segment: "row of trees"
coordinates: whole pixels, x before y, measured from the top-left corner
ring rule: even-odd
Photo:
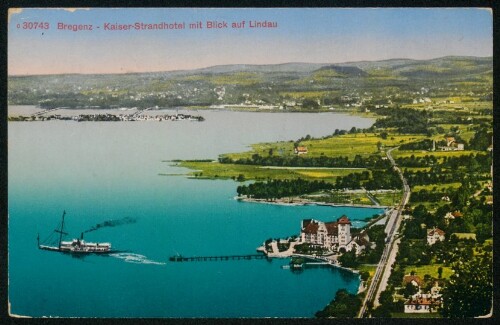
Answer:
[[[412,142],[400,145],[399,150],[431,150],[433,146],[433,141],[429,139],[425,139],[421,141]]]
[[[338,189],[357,189],[361,188],[362,184],[367,182],[370,178],[370,173],[367,171],[365,171],[361,173],[351,173],[347,175],[342,177],[338,177],[336,180],[336,184],[335,188]]]
[[[258,182],[247,185],[238,186],[237,189],[238,196],[244,195],[251,198],[260,199],[273,200],[293,196],[311,193],[324,190],[330,190],[334,188],[333,184],[322,181],[307,181],[299,178],[294,180],[269,180],[266,182]]]
[[[423,111],[412,109],[403,109],[386,108],[375,111],[378,114],[386,116],[385,118],[377,119],[374,125],[378,128],[395,128],[398,132],[406,134],[427,134],[429,131],[430,123],[429,121],[432,117],[432,112],[428,111]]]
[[[448,183],[461,182],[467,179],[473,179],[478,180],[487,179],[486,175],[483,177],[480,175],[471,175],[465,172],[451,171],[438,173],[431,170],[430,172],[424,171],[408,172],[410,171],[406,170],[404,172],[405,177],[410,185],[411,186],[421,185],[444,184]]]
[[[398,173],[391,167],[384,170],[372,170],[372,178],[363,185],[367,190],[390,189],[399,189],[403,187],[402,181]]]
[[[356,155],[351,161],[347,156],[339,157],[329,157],[325,156],[315,157],[283,156],[270,155],[268,156],[262,156],[258,154],[254,154],[249,158],[241,158],[235,160],[226,156],[219,157],[219,162],[225,164],[259,165],[260,166],[276,166],[299,167],[328,167],[351,168],[386,168],[390,166],[390,162],[377,155],[373,155],[368,157],[363,157],[360,155]]]
[[[391,168],[384,170],[373,170],[370,178],[370,173],[366,171],[359,173],[351,173],[345,176],[337,177],[335,184],[322,181],[309,181],[301,179],[291,180],[269,180],[265,182],[258,182],[247,185],[242,185],[237,187],[237,192],[238,196],[246,195],[250,198],[272,200],[327,190],[358,189],[364,187],[369,190],[386,189],[397,189],[402,187],[402,182],[397,173]]]
[[[397,165],[404,167],[429,167],[434,165],[437,164],[438,160],[435,155],[427,155],[419,157],[416,157],[416,156],[412,154],[411,156],[401,157],[396,158],[395,161]]]
[[[477,153],[477,154],[462,155],[453,157],[444,156],[441,161],[434,155],[427,155],[419,157],[412,155],[408,157],[400,157],[395,159],[395,161],[399,166],[406,167],[431,167],[444,169],[463,170],[470,172],[488,172],[492,163],[492,159],[490,154]]]

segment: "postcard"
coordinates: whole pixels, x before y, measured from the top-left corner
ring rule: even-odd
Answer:
[[[8,19],[8,293],[10,317],[145,318],[460,318],[491,316],[493,289],[492,265],[493,171],[493,25],[492,10],[481,8],[10,8]]]

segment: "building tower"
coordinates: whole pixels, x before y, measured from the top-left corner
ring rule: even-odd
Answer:
[[[346,246],[351,240],[351,236],[350,231],[351,223],[347,216],[343,215],[342,217],[337,220],[338,228],[338,233],[339,247]]]

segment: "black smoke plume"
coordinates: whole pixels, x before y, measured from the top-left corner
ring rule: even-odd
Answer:
[[[114,220],[109,220],[98,224],[83,232],[86,233],[94,231],[95,231],[101,228],[110,227],[114,227],[122,225],[130,224],[138,222],[136,218],[126,217],[125,218]]]

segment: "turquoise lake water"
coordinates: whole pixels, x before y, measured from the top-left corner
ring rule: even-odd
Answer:
[[[311,317],[331,300],[340,287],[355,293],[359,285],[358,277],[348,272],[331,268],[308,268],[299,273],[280,268],[288,263],[287,259],[176,263],[168,262],[168,257],[179,253],[185,256],[252,254],[264,240],[298,234],[301,220],[305,218],[332,220],[346,214],[353,220],[362,220],[383,210],[339,207],[301,206],[297,207],[238,202],[234,199],[237,183],[230,181],[193,180],[180,176],[159,176],[160,173],[178,173],[183,171],[161,160],[196,158],[216,158],[219,153],[245,150],[249,144],[262,141],[292,140],[308,134],[315,136],[330,134],[337,128],[371,126],[372,120],[337,114],[260,114],[229,112],[199,112],[206,118],[206,122],[83,123],[57,121],[51,122],[9,123],[9,297],[12,313],[31,316],[112,317]],[[103,221],[128,217],[136,219],[136,223],[100,229],[85,235],[88,241],[110,241],[114,248],[128,252],[109,256],[87,256],[82,258],[36,249],[36,235],[43,239],[57,227],[63,210],[67,211],[65,228],[71,237]]]

